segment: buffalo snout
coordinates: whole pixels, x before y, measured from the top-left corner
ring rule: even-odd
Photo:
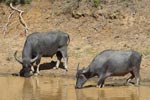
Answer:
[[[75,86],[75,89],[81,89],[83,87],[79,86]]]
[[[31,70],[28,68],[24,68],[20,70],[20,76],[23,77],[28,77],[32,76]]]

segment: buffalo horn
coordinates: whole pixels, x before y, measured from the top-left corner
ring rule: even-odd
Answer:
[[[17,53],[17,51],[15,51],[14,56],[17,61],[22,64],[23,62],[21,59],[16,57]]]
[[[38,54],[36,57],[30,60],[31,63],[33,63],[39,58]]]

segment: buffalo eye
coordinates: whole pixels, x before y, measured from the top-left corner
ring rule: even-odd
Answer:
[[[82,78],[85,76],[81,75],[79,77],[80,79],[84,79]]]

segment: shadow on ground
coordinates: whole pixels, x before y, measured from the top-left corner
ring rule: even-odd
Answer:
[[[47,70],[54,69],[56,65],[57,62],[55,61],[51,61],[50,63],[46,63],[40,64],[39,70]],[[65,69],[65,68],[63,64],[63,62],[60,62],[59,68],[66,70]],[[10,75],[16,76],[20,76],[19,73],[13,73]],[[7,75],[9,73],[1,73],[0,76],[2,74],[3,75]],[[35,64],[34,69],[36,72],[37,67]],[[34,71],[34,73],[35,73],[35,72]]]
[[[46,70],[53,69],[56,65],[57,62],[56,61],[52,61],[49,63],[44,63],[40,65],[39,70]],[[59,66],[59,68],[64,69],[65,69],[65,68],[62,62],[61,62]],[[35,66],[34,68],[36,69],[38,67]]]

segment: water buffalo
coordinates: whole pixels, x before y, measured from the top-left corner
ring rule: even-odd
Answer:
[[[22,64],[22,69],[20,71],[20,76],[24,76],[27,77],[31,76],[31,75],[30,71],[34,71],[33,64],[36,63],[37,68],[36,73],[39,73],[39,66],[41,58],[42,57],[52,57],[56,54],[58,60],[56,64],[56,68],[58,68],[61,60],[63,57],[64,61],[64,66],[66,71],[68,70],[67,67],[68,58],[67,55],[67,47],[70,41],[69,35],[66,33],[56,30],[55,31],[43,32],[35,32],[29,35],[26,40],[24,46],[22,53],[22,59],[20,59],[16,57],[17,53],[17,50],[14,54],[15,59],[20,63]]]
[[[78,64],[76,76],[77,79],[75,88],[82,88],[82,87],[86,81],[90,78],[95,77],[93,76],[98,76],[99,78],[97,85],[98,87],[102,87],[106,78],[110,76],[121,76],[125,75],[129,73],[131,73],[131,76],[127,79],[127,83],[131,81],[131,79],[135,78],[136,80],[136,85],[139,85],[139,74],[141,61],[142,55],[135,51],[130,50],[124,51],[126,50],[106,50],[97,55],[89,65],[87,68],[84,68],[79,70],[79,66]]]

